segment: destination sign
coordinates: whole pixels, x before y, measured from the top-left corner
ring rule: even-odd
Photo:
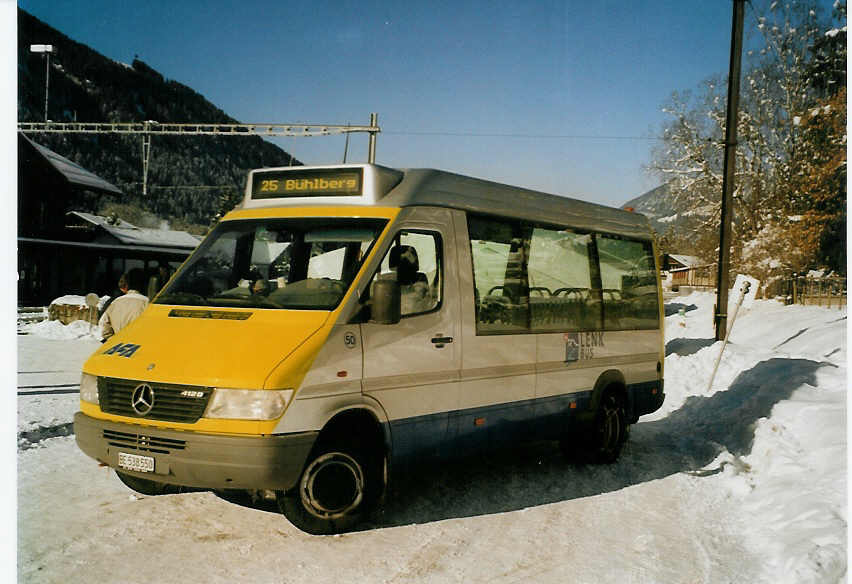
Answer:
[[[252,190],[252,199],[288,198],[296,197],[353,196],[358,196],[362,194],[362,169],[358,168],[341,169],[293,170],[261,172],[253,173]]]

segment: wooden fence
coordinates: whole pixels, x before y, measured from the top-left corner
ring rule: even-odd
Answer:
[[[708,266],[696,266],[671,270],[671,281],[673,290],[677,290],[681,286],[685,286],[707,288],[716,288],[716,279],[715,266],[710,265]]]
[[[813,278],[795,275],[785,281],[785,294],[789,303],[796,304],[824,306],[830,308],[839,308],[847,306],[847,282],[845,277]]]

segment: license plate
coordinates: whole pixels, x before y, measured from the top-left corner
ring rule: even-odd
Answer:
[[[119,452],[118,455],[118,466],[124,469],[139,472],[154,472],[154,458],[152,457],[138,455]]]

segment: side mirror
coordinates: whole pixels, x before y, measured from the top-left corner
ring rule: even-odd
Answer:
[[[165,283],[160,283],[157,276],[152,275],[148,279],[147,290],[146,288],[148,300],[151,301],[159,290],[159,288]]]
[[[370,322],[381,324],[395,324],[399,322],[401,318],[401,293],[399,284],[396,280],[390,279],[380,279],[373,282],[372,297],[371,302],[372,306]]]

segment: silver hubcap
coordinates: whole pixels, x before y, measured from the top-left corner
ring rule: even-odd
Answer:
[[[333,519],[342,517],[359,506],[363,498],[364,474],[360,464],[350,455],[340,452],[330,452],[322,455],[313,460],[304,472],[300,487],[300,495],[305,508],[316,517],[323,519]]]

